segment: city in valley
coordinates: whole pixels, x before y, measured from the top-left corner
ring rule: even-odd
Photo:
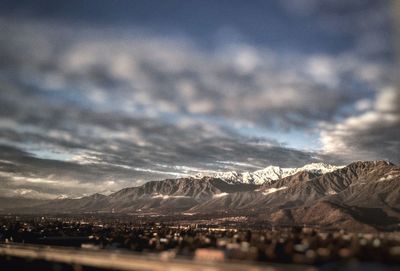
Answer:
[[[380,270],[396,270],[400,263],[400,232],[363,233],[327,230],[316,227],[298,226],[294,227],[286,226],[277,227],[269,225],[247,223],[243,217],[231,217],[224,219],[199,218],[177,222],[173,218],[163,217],[154,218],[155,222],[143,217],[80,215],[82,216],[17,216],[9,215],[1,217],[0,239],[1,265],[8,266],[12,269],[23,270],[28,267],[43,270],[107,270],[111,267],[116,270],[124,270],[124,262],[134,270],[142,268],[139,263],[145,259],[149,269],[157,270],[159,265],[169,264],[175,269],[191,261],[200,268],[207,268],[207,263],[215,263],[217,270],[230,270],[230,264],[235,263],[237,268],[243,268],[245,264],[264,271],[262,263],[268,263],[266,270],[309,270],[306,266],[313,266],[318,270],[334,270],[351,267],[355,270],[362,270],[368,266],[374,266]],[[107,261],[87,262],[76,254],[96,258],[106,257]]]

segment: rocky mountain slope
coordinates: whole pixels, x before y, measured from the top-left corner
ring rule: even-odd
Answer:
[[[279,174],[279,178],[258,184],[258,181],[244,181],[240,178],[235,181],[214,177],[204,177],[172,179],[150,182],[138,187],[125,188],[108,196],[96,194],[78,199],[61,199],[43,202],[32,207],[7,208],[7,212],[42,213],[106,213],[176,215],[195,215],[218,214],[222,216],[237,215],[244,215],[278,225],[293,225],[304,224],[344,228],[352,230],[391,229],[398,227],[400,220],[400,167],[385,161],[358,161],[343,167],[339,167],[334,170],[330,167],[308,168],[301,170],[293,170],[291,175],[283,169]]]

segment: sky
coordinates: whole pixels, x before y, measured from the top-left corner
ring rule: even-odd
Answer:
[[[0,7],[0,195],[37,198],[78,197],[98,192],[107,194],[125,187],[140,185],[147,181],[232,170],[258,170],[270,165],[295,168],[314,161],[341,165],[357,160],[387,160],[400,163],[400,96],[395,85],[396,67],[394,8],[391,1],[347,0],[216,1],[172,0],[167,1],[103,0],[58,1],[44,0],[3,0]]]

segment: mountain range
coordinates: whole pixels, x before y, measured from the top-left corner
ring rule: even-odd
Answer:
[[[343,167],[344,166],[335,166],[323,163],[313,163],[297,168],[282,168],[278,166],[269,166],[263,169],[252,172],[240,172],[236,171],[220,172],[212,175],[213,177],[222,179],[229,183],[244,183],[262,185],[262,184],[271,183],[275,181],[295,174],[299,172],[305,171],[310,172],[321,174],[327,173]],[[200,178],[208,175],[205,175],[200,173],[194,177]]]
[[[77,199],[64,199],[21,202],[13,204],[1,204],[2,213],[58,214],[63,213],[75,214],[90,213],[111,213],[145,215],[169,215],[180,217],[211,215],[222,217],[244,216],[253,221],[261,221],[275,225],[310,225],[331,228],[338,228],[357,231],[398,230],[400,223],[400,166],[384,161],[359,161],[340,167],[323,164],[310,164],[300,168],[290,168],[268,167],[260,171],[240,173],[236,172],[219,173],[212,176],[197,175],[192,177],[151,181],[137,187],[126,188],[109,195],[95,194]],[[0,203],[6,199],[0,199]]]

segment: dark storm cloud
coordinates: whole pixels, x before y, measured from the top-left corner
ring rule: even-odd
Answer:
[[[66,161],[40,158],[33,154],[2,145],[0,161],[2,185],[3,189],[11,188],[20,189],[24,194],[27,190],[50,194],[76,196],[92,192],[94,186],[100,185],[103,191],[113,191],[128,186],[140,184],[144,180],[160,179],[168,177],[175,177],[204,171],[238,169],[248,169],[248,167],[230,167],[224,164],[215,163],[220,161],[246,162],[255,166],[261,167],[267,164],[276,164],[278,160],[282,166],[291,166],[313,161],[319,161],[312,154],[276,146],[247,143],[239,138],[220,137],[202,138],[204,131],[198,128],[194,131],[182,130],[177,127],[155,126],[153,124],[148,124],[153,127],[142,127],[144,132],[148,135],[145,146],[138,147],[127,138],[118,140],[98,139],[95,145],[91,139],[87,138],[87,147],[76,152]],[[43,147],[50,152],[55,152],[65,149],[63,145],[50,143],[47,141]],[[34,146],[43,144],[43,140],[29,142]],[[72,150],[66,148],[63,152],[68,152]],[[137,123],[143,125],[143,119]]]
[[[86,111],[78,108],[65,107],[63,115],[57,115],[52,105],[44,106],[33,97],[29,97],[29,105],[40,109],[40,113],[28,110],[29,118],[24,118],[25,101],[21,99],[21,108],[18,122],[9,119],[0,123],[2,127],[1,134],[3,140],[20,144],[30,145],[25,147],[35,150],[35,146],[42,144],[50,150],[66,152],[71,152],[71,156],[84,151],[92,154],[95,161],[99,160],[107,163],[128,166],[148,166],[150,161],[168,165],[172,160],[179,164],[187,162],[191,164],[207,164],[217,160],[236,159],[241,155],[247,157],[251,152],[256,160],[258,156],[260,166],[273,160],[286,165],[296,162],[274,156],[274,145],[279,150],[278,141],[254,140],[243,138],[231,131],[203,121],[195,121],[183,118],[175,124],[163,122],[153,118],[137,118],[125,116],[121,114]],[[34,106],[36,100],[40,104]],[[301,152],[297,152],[300,160]],[[271,149],[271,153],[264,152]],[[47,122],[49,115],[51,120]],[[57,120],[53,122],[55,115]]]
[[[382,159],[389,160],[395,163],[400,163],[400,157],[399,153],[400,147],[400,103],[399,66],[398,58],[400,46],[399,40],[400,26],[399,21],[400,7],[398,2],[392,2],[391,16],[394,20],[392,28],[393,32],[391,38],[386,40],[390,40],[395,47],[392,50],[392,66],[386,71],[390,75],[377,90],[374,99],[361,99],[356,104],[358,112],[335,123],[323,123],[321,126],[321,141],[326,152],[332,155],[347,157],[354,160],[377,159]],[[359,45],[363,43],[367,44],[371,43],[372,47],[382,45],[376,35],[369,35],[376,40],[360,39]],[[372,14],[374,19],[372,21],[381,20],[383,19],[376,14]],[[366,48],[372,48],[367,45]]]
[[[298,10],[292,1],[273,3],[274,10],[279,10],[285,20],[275,18],[276,29],[265,28],[261,38],[249,31],[250,37],[234,39],[219,28],[213,35],[196,36],[173,30],[162,33],[145,22],[132,21],[121,24],[103,21],[100,28],[96,20],[84,16],[78,21],[72,11],[60,19],[57,10],[46,18],[35,4],[25,16],[9,1],[0,20],[0,176],[2,183],[0,193],[49,198],[58,195],[78,196],[95,192],[109,192],[149,180],[225,170],[252,170],[270,165],[293,167],[316,161],[344,163],[354,159],[386,158],[398,161],[398,107],[392,104],[390,63],[386,59],[392,54],[387,44],[387,6],[379,4],[337,4],[350,12],[343,15],[328,4],[321,5],[318,1],[301,1],[308,10]],[[309,149],[304,139],[298,139],[299,134],[313,137],[315,143],[320,136],[322,151],[317,145]],[[251,28],[252,24],[232,25],[233,32]],[[214,46],[204,46],[199,40],[211,42]],[[224,28],[218,19],[211,23]],[[295,141],[301,149],[292,148]],[[286,20],[288,25],[277,27]],[[293,19],[286,13],[295,14]],[[281,138],[286,132],[289,136]]]
[[[399,139],[400,131],[400,95],[398,89],[394,87],[389,87],[380,91],[376,99],[371,105],[358,115],[347,118],[340,122],[335,124],[328,124],[322,125],[321,139],[325,147],[326,151],[332,155],[339,155],[347,157],[354,160],[365,160],[365,157],[373,157],[373,159],[382,159],[389,160],[396,163],[400,163],[400,143]]]
[[[250,169],[245,166],[230,166],[216,161],[224,161],[250,164],[257,167],[278,163],[283,166],[292,166],[318,160],[310,153],[289,149],[272,140],[246,139],[228,130],[204,121],[198,121],[183,117],[175,123],[170,123],[154,118],[135,117],[120,113],[88,110],[69,102],[47,103],[40,93],[14,85],[13,92],[2,91],[0,105],[6,107],[6,103],[13,99],[13,109],[0,122],[1,143],[8,144],[2,146],[0,155],[1,165],[2,191],[7,194],[12,189],[25,195],[46,197],[63,194],[71,196],[77,196],[92,192],[93,185],[102,187],[102,192],[114,191],[124,187],[139,184],[146,180],[158,179],[181,176],[198,172],[234,169]]]
[[[356,44],[360,45],[365,49],[371,46],[376,49],[377,42],[374,37],[376,33],[385,35],[389,31],[385,24],[391,10],[390,1],[356,0],[351,1],[345,0],[274,0],[270,1],[254,0],[250,5],[245,1],[238,0],[224,1],[191,1],[171,0],[167,2],[161,1],[131,0],[114,1],[100,0],[71,0],[67,1],[37,0],[19,1],[5,0],[0,3],[0,14],[16,17],[45,18],[52,21],[62,21],[68,24],[80,23],[104,27],[111,25],[116,27],[133,26],[145,27],[151,32],[168,36],[172,33],[178,33],[188,36],[205,47],[211,47],[222,42],[228,42],[249,41],[253,43],[287,49],[292,49],[309,52],[341,52],[350,48]],[[378,39],[380,44],[385,44],[384,39]],[[372,32],[374,35],[364,35]]]
[[[287,129],[311,126],[318,120],[331,120],[362,96],[373,96],[373,89],[380,85],[385,78],[385,64],[378,62],[367,62],[356,55],[343,54],[338,56],[323,54],[304,55],[293,52],[280,53],[265,47],[259,47],[243,43],[224,46],[214,51],[204,51],[184,38],[172,39],[159,37],[121,33],[117,34],[113,31],[90,29],[72,32],[68,27],[62,25],[54,29],[42,24],[28,22],[15,25],[5,23],[5,28],[2,54],[7,57],[6,71],[19,70],[18,74],[12,73],[16,80],[22,81],[31,88],[38,88],[43,94],[65,99],[83,106],[93,106],[139,112],[147,115],[167,112],[216,116],[254,122],[261,126]]]

